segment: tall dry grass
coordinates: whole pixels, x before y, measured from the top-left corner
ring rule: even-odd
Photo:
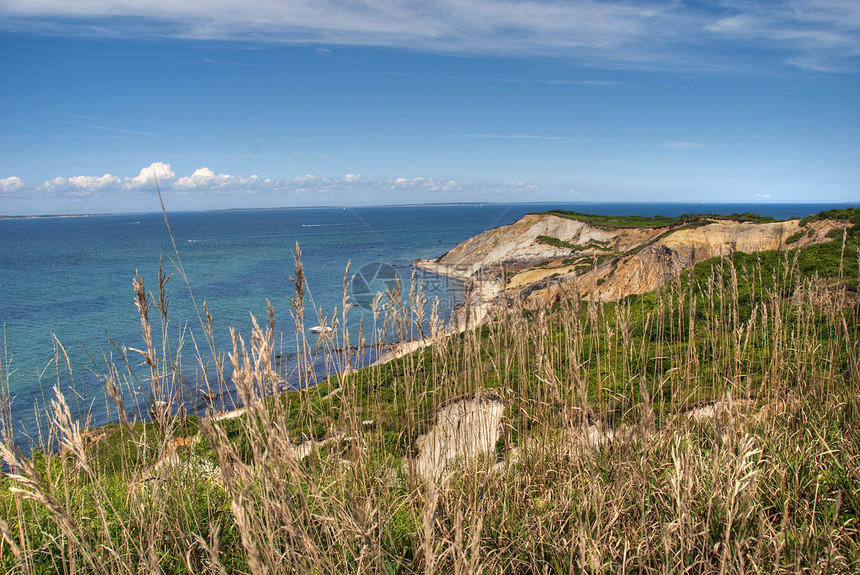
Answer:
[[[306,283],[298,249],[288,334],[295,334],[299,360],[293,373],[283,373],[276,358],[279,336],[272,312],[262,324],[255,319],[248,341],[232,331],[233,348],[225,357],[194,348],[201,387],[219,391],[231,380],[246,408],[235,418],[188,418],[169,409],[184,393],[183,341],[169,339],[167,276],[160,271],[156,295],[148,292],[139,276],[133,284],[144,346],[130,353],[142,358],[155,409],[152,423],[130,421],[119,390],[138,371],[130,358],[105,370],[104,382],[120,423],[100,429],[85,430],[73,418],[58,385],[54,391],[48,433],[62,448],[25,457],[12,446],[7,396],[3,398],[3,460],[8,470],[0,483],[0,567],[8,573],[554,573],[558,572],[843,573],[860,572],[860,428],[860,369],[857,289],[840,278],[803,277],[792,253],[774,255],[772,264],[753,259],[711,261],[655,293],[609,305],[584,299],[570,283],[551,307],[528,310],[522,301],[499,311],[485,324],[447,338],[436,309],[427,323],[420,286],[413,283],[406,299],[380,297],[360,334],[347,333],[349,269],[341,309],[331,314],[336,332],[319,340],[306,334]],[[504,415],[493,450],[450,458],[429,477],[417,463],[441,409],[476,398],[487,405],[503,403]],[[364,354],[364,343],[412,335],[432,338],[429,348],[388,363],[351,369]],[[311,364],[316,349],[324,354],[332,376],[317,383]],[[285,378],[299,383],[296,392],[279,393]],[[161,329],[152,329],[154,304]]]

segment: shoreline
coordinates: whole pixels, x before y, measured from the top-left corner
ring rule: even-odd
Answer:
[[[504,291],[498,281],[474,276],[479,269],[476,265],[466,268],[442,264],[435,260],[423,260],[419,259],[412,264],[418,269],[464,282],[467,286],[467,293],[471,301],[459,305],[455,314],[444,328],[437,336],[403,341],[390,344],[389,349],[369,366],[381,365],[425,348],[441,338],[447,338],[483,324],[496,304],[495,298]]]
[[[495,280],[476,278],[472,271],[442,264],[435,260],[419,260],[412,264],[421,270],[455,279],[471,285],[469,306],[460,304],[455,314],[443,329],[434,336],[391,343],[387,345],[388,349],[364,367],[379,366],[428,347],[436,342],[464,332],[469,329],[481,326],[489,316],[491,311],[497,304],[496,297],[504,291],[500,282]],[[235,409],[211,414],[208,418],[217,421],[235,418],[244,414],[246,407],[240,407]],[[387,344],[377,344],[381,348]],[[465,317],[468,309],[469,317]],[[338,372],[335,376],[344,372]]]

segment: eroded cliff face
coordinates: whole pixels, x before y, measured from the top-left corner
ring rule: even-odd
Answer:
[[[588,247],[580,253],[586,255],[606,253],[610,251],[625,252],[659,235],[662,231],[648,229],[606,230],[579,221],[548,214],[529,214],[512,224],[489,230],[462,243],[437,259],[439,264],[476,270],[504,263],[539,263],[546,260],[570,255],[570,248],[548,245],[537,240],[539,236],[553,237],[570,244]]]
[[[543,305],[554,297],[559,283],[572,282],[583,297],[610,301],[655,290],[697,263],[717,256],[727,256],[737,251],[749,253],[803,247],[832,240],[826,236],[833,228],[844,228],[847,223],[825,220],[816,221],[802,228],[799,220],[760,224],[723,220],[701,223],[697,227],[606,229],[551,214],[530,214],[515,223],[485,232],[457,246],[430,264],[438,270],[454,269],[459,277],[482,276],[503,285],[506,295],[527,294],[527,299],[535,305]],[[538,236],[554,237],[559,245],[549,245]]]

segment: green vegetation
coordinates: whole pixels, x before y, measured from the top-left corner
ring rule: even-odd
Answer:
[[[0,451],[10,473],[0,480],[0,571],[15,573],[348,573],[556,573],[560,572],[853,573],[860,571],[860,308],[858,301],[858,235],[853,228],[833,242],[780,253],[742,254],[701,263],[658,291],[612,303],[581,301],[563,283],[557,303],[548,309],[509,308],[482,325],[390,362],[336,375],[315,386],[307,368],[314,343],[300,340],[300,363],[294,375],[276,372],[276,327],[271,317],[245,342],[235,335],[235,348],[214,377],[233,380],[248,409],[233,420],[162,417],[151,423],[124,423],[93,430],[77,429],[59,392],[51,413],[50,433],[64,448],[57,453],[24,457],[5,446]],[[439,408],[473,397],[504,402],[503,424],[492,449],[480,456],[455,458],[437,480],[425,479],[414,462],[423,445],[420,436],[435,428]],[[166,300],[167,279],[160,277],[157,298],[136,284],[149,376],[156,397],[171,395],[179,354],[152,340],[148,302]],[[381,310],[374,323],[386,335],[420,324],[419,294],[401,308]],[[350,362],[350,334],[343,331],[322,346],[333,370]],[[293,300],[297,334],[304,334],[304,274],[298,263]],[[266,397],[287,374],[299,379],[302,390]]]
[[[643,228],[671,227],[685,225],[705,220],[730,220],[742,222],[767,223],[777,221],[773,218],[750,213],[732,214],[728,216],[716,214],[687,214],[675,217],[668,217],[659,215],[651,217],[641,216],[619,216],[595,215],[557,209],[553,209],[543,213],[551,214],[575,220],[606,229]]]
[[[823,211],[818,214],[805,217],[799,222],[802,228],[813,222],[824,220],[833,220],[847,222],[853,224],[853,228],[849,228],[849,233],[854,237],[860,235],[860,227],[857,226],[860,224],[860,208],[847,208],[843,209],[839,209]]]
[[[557,247],[566,248],[572,251],[583,251],[589,249],[603,250],[606,251],[612,249],[607,246],[608,242],[591,241],[588,245],[584,246],[577,244],[573,244],[555,237],[543,235],[539,235],[537,238],[537,242],[547,245],[551,245]]]
[[[581,251],[585,249],[585,247],[567,242],[551,236],[539,235],[537,238],[538,242],[547,245],[569,249],[573,251]]]
[[[796,243],[798,241],[805,235],[805,232],[801,231],[794,233],[785,239],[785,243],[788,244]]]

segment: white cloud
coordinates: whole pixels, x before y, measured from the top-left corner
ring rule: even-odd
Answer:
[[[58,177],[43,183],[42,189],[47,192],[57,194],[64,194],[74,196],[87,196],[99,192],[110,190],[120,190],[122,182],[120,178],[109,174],[105,174],[99,177],[93,176],[86,176]]]
[[[7,194],[15,193],[23,190],[27,187],[27,183],[19,177],[13,176],[0,179],[0,193]]]
[[[92,191],[111,188],[117,188],[121,183],[121,178],[109,174],[105,174],[101,177],[83,176],[77,176],[69,178],[69,183],[78,188]]]
[[[175,175],[169,163],[155,162],[149,166],[141,170],[138,176],[128,180],[126,184],[129,189],[137,189],[145,187],[154,187],[157,179],[159,183],[166,183],[173,180]]]
[[[119,177],[115,175],[58,177],[34,186],[15,176],[0,179],[0,190],[5,196],[4,212],[25,214],[42,213],[94,213],[108,211],[151,211],[159,209],[151,193],[154,188],[154,173],[158,176],[164,201],[168,209],[211,209],[218,208],[329,205],[357,206],[378,204],[382,201],[396,203],[416,203],[458,201],[514,201],[522,198],[526,192],[539,193],[522,182],[463,181],[439,179],[423,176],[406,176],[384,180],[367,180],[358,174],[348,174],[324,179],[313,174],[289,179],[260,178],[256,175],[246,177],[218,173],[207,167],[196,169],[189,175],[176,178],[170,164],[155,161],[136,177]],[[12,200],[19,202],[13,208]]]
[[[156,176],[163,192],[193,196],[195,192],[220,192],[226,194],[244,193],[248,194],[284,191],[297,193],[312,192],[335,192],[356,187],[371,188],[381,182],[365,182],[362,175],[348,173],[341,176],[326,178],[311,174],[286,179],[262,178],[255,174],[248,177],[217,173],[208,167],[197,168],[190,175],[177,178],[170,163],[155,162],[141,170],[138,176],[122,178],[114,175],[57,177],[34,187],[16,175],[0,179],[0,193],[9,194],[23,192],[49,194],[55,197],[65,195],[78,197],[110,192],[141,193],[154,186]],[[439,183],[431,178],[418,177],[385,180],[384,184],[439,189],[454,184],[450,182]]]
[[[204,190],[225,189],[229,189],[239,191],[245,191],[250,187],[257,187],[270,181],[261,182],[259,176],[255,175],[248,177],[243,177],[224,174],[215,174],[212,170],[207,167],[203,167],[196,170],[189,176],[178,178],[174,184],[174,188],[179,188],[187,190],[193,190],[200,189]]]
[[[456,189],[459,185],[456,181],[452,180],[444,181],[439,181],[432,178],[427,178],[418,176],[410,178],[402,177],[387,181],[388,185],[390,189],[400,189],[423,190],[429,192],[451,191]]]
[[[207,166],[196,170],[189,176],[180,178],[175,182],[175,186],[186,188],[193,188],[210,187],[214,185],[219,185],[215,182],[223,179],[224,178],[229,178],[229,176],[223,175],[216,176]]]

